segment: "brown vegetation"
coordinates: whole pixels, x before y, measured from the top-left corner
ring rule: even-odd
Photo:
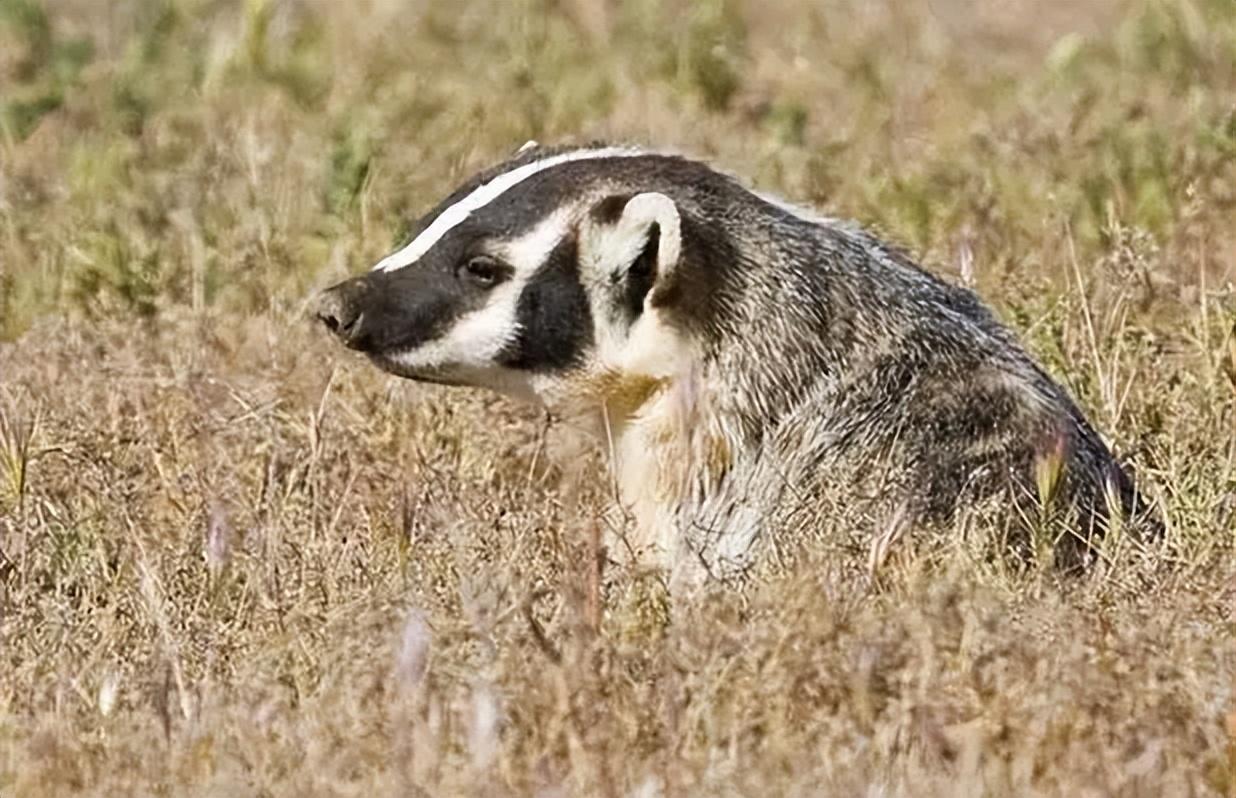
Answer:
[[[0,794],[438,795],[1236,795],[1233,725],[1236,475],[1236,7],[1228,0],[830,0],[826,2],[483,0],[466,4],[307,0],[0,0],[0,490]],[[947,540],[912,548],[893,528],[874,551],[852,546],[845,519],[823,519],[834,542],[809,565],[764,585],[668,608],[652,579],[597,558],[612,491],[602,458],[527,409],[487,395],[401,383],[343,355],[302,317],[309,291],[373,263],[396,243],[402,225],[464,175],[524,142],[597,137],[687,149],[800,202],[864,221],[913,249],[932,269],[977,287],[1072,391],[1164,509],[1169,539],[1159,548],[1115,539],[1095,572],[1065,584],[1049,568],[985,561]]]

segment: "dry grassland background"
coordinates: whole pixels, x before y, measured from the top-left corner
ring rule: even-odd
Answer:
[[[613,0],[358,0],[0,0],[0,795],[1048,796],[1236,794],[1233,702],[1236,491],[1236,7],[1232,0]],[[347,355],[303,317],[311,290],[369,266],[398,243],[403,226],[470,173],[523,144],[597,137],[689,150],[788,198],[862,221],[913,250],[936,273],[976,287],[1078,399],[1165,511],[1168,541],[1144,548],[1116,539],[1088,577],[1063,584],[1050,569],[986,561],[948,540],[871,555],[844,518],[820,518],[835,543],[801,570],[742,592],[717,592],[687,606],[666,605],[649,576],[607,564],[595,548],[612,493],[603,458],[528,409],[488,395],[402,383]]]

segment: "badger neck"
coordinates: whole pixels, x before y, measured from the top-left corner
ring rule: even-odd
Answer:
[[[609,465],[623,504],[635,524],[627,532],[623,546],[641,562],[669,566],[680,560],[685,541],[681,537],[682,523],[706,502],[715,502],[722,497],[727,476],[744,450],[736,430],[719,411],[715,393],[718,386],[707,381],[702,364],[695,364],[672,375],[653,377],[637,374],[606,373],[602,390],[596,393],[591,425],[608,455]]]
[[[784,447],[776,443],[788,427],[800,427],[804,408],[821,422],[840,373],[864,366],[859,345],[855,276],[833,267],[813,225],[787,238],[784,224],[745,243],[761,257],[745,257],[736,249],[725,254],[736,259],[729,268],[708,267],[717,278],[709,287],[707,303],[697,302],[684,312],[697,314],[685,320],[653,311],[639,321],[622,344],[609,351],[600,341],[599,368],[569,388],[572,408],[562,415],[588,421],[607,453],[622,500],[634,519],[633,548],[661,555],[666,563],[710,558],[707,552],[683,552],[695,530],[723,526],[722,534],[739,545],[776,499],[788,476],[777,458],[784,456]],[[786,268],[787,263],[812,263],[814,269]]]
[[[716,326],[714,338],[681,348],[691,355],[674,358],[674,368],[651,374],[637,369],[612,375],[610,389],[602,392],[602,433],[622,499],[634,517],[638,544],[667,558],[666,563],[714,562],[730,555],[697,548],[746,550],[790,475],[780,458],[786,429],[802,427],[802,410],[810,406],[813,422],[822,422],[843,366],[863,368],[854,345],[855,317],[845,304],[846,275],[831,280],[822,268],[810,287],[769,279],[748,271],[752,283],[741,288],[742,300],[728,304],[728,317]],[[700,534],[718,539],[701,543]]]
[[[765,444],[791,406],[760,392],[766,387],[750,372],[760,364],[737,364],[733,358],[702,357],[669,375],[655,376],[610,372],[601,380],[592,405],[593,431],[599,436],[623,504],[632,519],[625,543],[640,562],[659,564],[676,572],[732,558],[719,548],[747,551],[767,504],[763,489],[750,484],[761,472],[778,473],[777,464],[766,462],[776,452]]]

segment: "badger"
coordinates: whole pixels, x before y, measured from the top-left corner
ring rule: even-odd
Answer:
[[[1031,527],[1049,502],[1068,516],[1050,551],[1070,569],[1093,559],[1094,545],[1116,519],[1134,523],[1150,515],[1133,482],[1074,402],[972,292],[922,270],[908,255],[853,223],[822,217],[755,190],[697,159],[627,146],[542,147],[531,142],[506,161],[471,178],[412,226],[407,243],[364,273],[326,289],[316,300],[315,315],[341,342],[389,373],[421,382],[486,388],[535,403],[597,436],[608,454],[628,525],[622,543],[638,561],[665,569],[680,581],[733,577],[812,542],[839,520],[878,537],[890,528],[947,529],[972,507],[990,507],[1018,529]]]

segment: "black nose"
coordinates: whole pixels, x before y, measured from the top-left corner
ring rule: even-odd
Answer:
[[[368,287],[363,276],[342,282],[323,291],[317,298],[313,314],[319,320],[347,346],[356,347],[359,341],[364,313],[364,299]]]

